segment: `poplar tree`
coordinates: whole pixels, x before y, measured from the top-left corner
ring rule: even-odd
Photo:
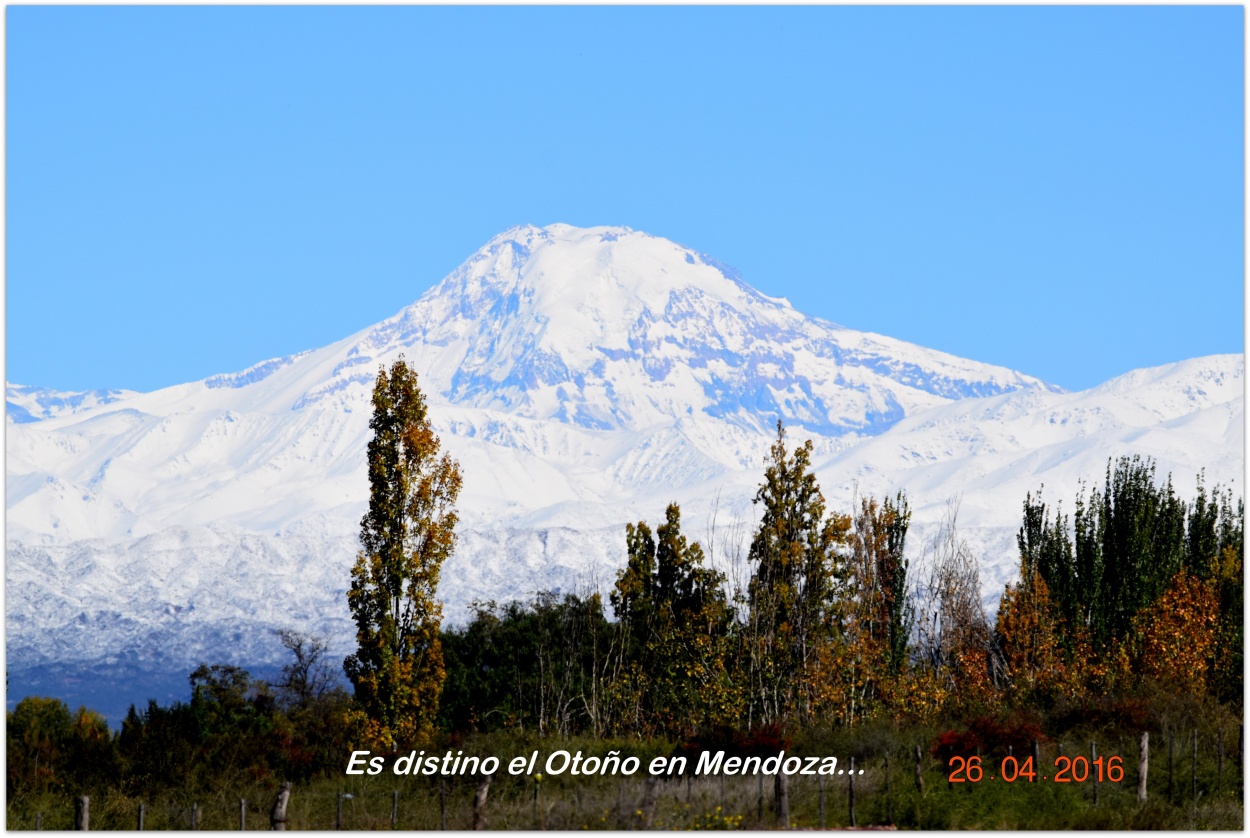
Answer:
[[[689,541],[681,532],[679,505],[672,503],[666,508],[665,521],[653,534],[645,522],[627,526],[628,565],[619,574],[610,598],[624,636],[624,687],[637,730],[678,736],[723,719],[730,700],[726,686],[726,640],[732,616],[723,588],[724,575],[706,566],[701,544]]]
[[[442,612],[436,593],[442,564],[454,551],[457,516],[455,504],[462,483],[458,464],[446,454],[439,456],[440,441],[433,431],[415,373],[401,357],[388,371],[380,368],[372,396],[373,415],[369,425],[374,435],[368,446],[369,505],[360,527],[361,548],[352,571],[348,602],[357,626],[358,651],[346,659],[344,669],[355,689],[356,709],[366,741],[393,748],[425,741],[432,732],[445,675],[439,632]]]
[[[903,555],[911,514],[905,492],[899,491],[893,499],[887,497],[880,503],[874,498],[862,498],[849,540],[856,593],[859,629],[881,659],[880,675],[900,673],[908,657],[908,644],[914,619],[914,608],[911,602],[908,576],[909,562]]]
[[[840,553],[851,525],[849,515],[825,515],[825,501],[811,469],[812,441],[787,452],[784,426],[778,421],[776,442],[771,447],[764,479],[753,502],[762,506],[761,523],[750,545],[748,559],[756,567],[748,587],[749,612],[747,630],[752,711],[758,710],[763,723],[778,722],[796,713],[805,719],[810,717],[813,701],[813,674],[821,645],[840,635],[849,599],[847,562]]]

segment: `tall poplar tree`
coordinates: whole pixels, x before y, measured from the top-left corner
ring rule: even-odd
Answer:
[[[646,522],[627,526],[628,565],[619,574],[610,598],[624,636],[622,651],[624,670],[619,680],[626,706],[625,719],[636,732],[684,736],[697,728],[725,720],[727,704],[726,639],[733,616],[723,589],[724,575],[704,565],[703,547],[682,535],[679,505],[670,503],[654,538]]]
[[[424,741],[432,732],[445,673],[439,634],[442,612],[436,596],[441,566],[454,550],[457,518],[455,503],[462,483],[458,464],[446,454],[439,456],[440,441],[433,431],[415,373],[401,357],[388,371],[380,368],[372,396],[373,413],[370,425],[374,435],[368,447],[369,507],[361,522],[360,545],[347,598],[357,627],[358,651],[346,659],[343,668],[355,688],[356,705],[367,741],[392,748]]]
[[[812,441],[787,452],[784,427],[778,421],[776,442],[771,447],[764,479],[753,502],[762,506],[761,521],[749,549],[748,560],[756,566],[748,587],[749,611],[746,633],[750,674],[751,709],[763,723],[777,722],[796,715],[805,720],[811,716],[812,678],[820,645],[840,635],[849,600],[849,570],[842,552],[852,522],[848,515],[825,515],[825,501],[811,469]]]

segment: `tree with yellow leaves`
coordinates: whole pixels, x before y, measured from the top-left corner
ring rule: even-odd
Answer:
[[[1166,590],[1156,603],[1140,611],[1135,622],[1141,638],[1140,674],[1166,684],[1170,690],[1198,695],[1206,690],[1208,670],[1214,656],[1219,605],[1219,600],[1213,582],[1202,580],[1185,570],[1174,576]]]
[[[851,523],[849,515],[825,514],[825,502],[811,467],[812,441],[787,452],[784,428],[779,420],[776,440],[770,449],[765,476],[753,501],[762,507],[761,521],[749,547],[748,559],[755,568],[747,589],[749,610],[744,635],[749,688],[749,722],[775,723],[795,719],[810,720],[820,684],[816,676],[818,654],[825,643],[840,641],[849,601],[849,571],[843,550]]]
[[[373,415],[369,426],[375,434],[368,447],[369,507],[361,522],[361,550],[352,571],[348,601],[357,626],[358,651],[347,658],[343,668],[355,688],[355,718],[367,743],[377,747],[396,748],[425,741],[432,732],[445,675],[439,632],[442,610],[436,595],[441,566],[454,550],[457,515],[454,505],[461,487],[460,467],[446,454],[439,456],[440,441],[433,432],[415,372],[400,358],[388,371],[380,368],[372,396]]]
[[[1053,697],[1064,680],[1063,657],[1048,588],[1040,572],[1028,572],[1027,564],[1017,585],[1007,585],[999,606],[995,634],[1002,655],[1008,688],[1014,696],[1025,699]]]

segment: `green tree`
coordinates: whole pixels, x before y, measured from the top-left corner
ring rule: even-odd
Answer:
[[[813,673],[821,645],[840,636],[847,609],[849,568],[841,552],[851,525],[848,515],[825,515],[825,502],[811,468],[812,444],[810,440],[790,453],[786,450],[784,426],[778,421],[776,439],[771,448],[764,479],[753,501],[762,506],[761,521],[749,548],[748,559],[755,566],[748,588],[749,615],[745,633],[750,679],[751,722],[776,723],[796,715],[807,721],[813,702]]]
[[[727,638],[732,616],[723,588],[724,575],[704,565],[703,547],[681,534],[680,507],[674,502],[666,508],[665,523],[657,528],[654,538],[646,522],[626,526],[628,563],[620,573],[610,598],[625,640],[622,644],[623,667],[617,684],[628,707],[634,733],[681,735],[722,720],[732,700],[726,670]]]
[[[353,685],[364,739],[385,748],[425,741],[432,732],[445,673],[440,641],[441,603],[435,598],[442,565],[454,550],[457,515],[454,505],[461,487],[460,467],[446,454],[439,456],[440,441],[433,431],[415,373],[401,357],[388,371],[380,368],[373,392],[372,439],[368,447],[369,507],[361,522],[361,550],[354,565],[348,601],[357,626],[358,650],[344,662],[345,673]]]
[[[899,675],[908,658],[908,644],[914,620],[914,608],[911,602],[908,578],[909,561],[903,557],[911,513],[906,496],[901,490],[893,499],[887,497],[881,504],[874,498],[863,498],[850,535],[851,561],[857,601],[857,620],[861,632],[881,657],[882,674]]]
[[[585,596],[539,592],[531,603],[473,603],[474,616],[467,626],[442,633],[447,671],[440,711],[443,725],[453,731],[510,729],[538,731],[539,735],[601,734],[603,726],[603,674],[614,627],[604,618],[602,602],[597,593]]]
[[[1159,486],[1153,461],[1135,456],[1108,461],[1103,488],[1077,494],[1070,539],[1067,518],[1058,514],[1052,523],[1040,496],[1026,496],[1023,525],[1019,534],[1022,577],[1037,571],[1043,577],[1058,617],[1066,627],[1065,643],[1070,651],[1076,638],[1087,637],[1100,655],[1128,635],[1139,610],[1158,599],[1175,575],[1187,565],[1186,506],[1173,492],[1170,476]]]

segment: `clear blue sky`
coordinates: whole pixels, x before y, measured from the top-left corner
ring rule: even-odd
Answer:
[[[607,8],[7,7],[7,378],[66,390],[116,386],[147,391],[333,342],[410,304],[493,235],[517,223],[623,224],[695,247],[739,268],[749,283],[815,316],[1026,372],[1074,390],[1132,369],[1211,353],[1244,351],[1243,9],[1236,7]]]

